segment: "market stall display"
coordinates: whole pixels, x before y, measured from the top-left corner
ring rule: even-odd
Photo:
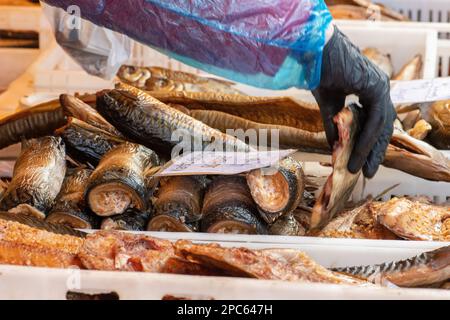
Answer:
[[[333,119],[337,126],[339,139],[333,147],[328,145],[319,108],[302,91],[286,90],[279,92],[251,87],[206,74],[168,58],[134,41],[131,57],[112,80],[100,79],[86,73],[55,44],[45,51],[0,103],[0,151],[14,147],[21,150],[17,157],[8,155],[0,166],[0,280],[7,290],[0,292],[0,298],[114,299],[145,298],[168,300],[188,299],[285,298],[414,299],[418,298],[447,299],[450,276],[450,207],[449,100],[396,106],[398,118],[382,167],[373,180],[367,182],[359,172],[352,174],[347,169],[348,160],[366,114],[351,100]],[[413,20],[424,20],[424,7],[416,8],[416,0],[408,6],[398,0],[377,5],[367,0],[326,1],[335,19],[378,20],[373,24],[363,21],[342,21],[342,29],[364,54],[395,82],[447,76],[450,49],[444,36],[448,28],[431,23],[420,29]],[[256,154],[272,149],[297,151],[277,160],[273,167],[262,166],[237,173],[211,174],[179,171],[176,175],[161,174],[184,149],[178,149],[180,132],[186,140],[183,146],[192,151],[208,153],[212,146],[230,153]],[[20,1],[8,4],[8,13],[1,10],[4,3],[0,1],[0,56],[7,50],[36,50],[49,41],[48,31],[33,27],[38,19],[31,19],[28,9],[13,11],[17,2],[32,10],[39,7]],[[437,21],[434,12],[445,12],[437,1],[430,1],[430,20]],[[67,274],[82,278],[82,286],[67,288]],[[18,21],[19,30],[10,30],[13,17]],[[234,134],[229,130],[243,130],[244,137]],[[8,102],[17,98],[19,109]],[[256,138],[245,136],[248,129]]]

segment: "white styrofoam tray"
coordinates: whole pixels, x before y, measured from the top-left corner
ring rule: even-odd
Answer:
[[[0,269],[0,299],[64,299],[68,290],[90,294],[116,292],[121,299],[160,299],[165,295],[202,299],[294,299],[450,299],[450,292],[442,290],[407,289],[389,288],[364,288],[318,284],[312,284],[232,278],[155,274],[146,273],[83,271],[75,269],[54,269],[8,266],[2,265]],[[365,240],[296,238],[207,234],[165,233],[147,233],[147,234],[174,240],[182,238],[202,242],[216,242],[224,246],[245,247],[257,249],[266,248],[295,248],[306,252],[319,263],[327,267],[379,263],[407,258],[446,245],[446,243],[395,241],[373,241]]]

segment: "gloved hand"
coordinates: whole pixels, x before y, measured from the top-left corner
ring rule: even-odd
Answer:
[[[356,46],[352,44],[348,38],[335,27],[333,35],[325,47],[323,54],[321,81],[319,87],[312,92],[319,105],[328,141],[332,147],[338,139],[337,128],[333,121],[334,116],[341,111],[345,103],[346,96],[353,94],[357,95],[366,117],[366,121],[362,125],[361,132],[355,144],[348,166],[348,170],[353,173],[358,172],[362,167],[364,176],[371,178],[376,174],[379,166],[383,161],[386,150],[393,132],[393,124],[396,117],[396,113],[390,97],[390,82],[388,76],[364,56]]]

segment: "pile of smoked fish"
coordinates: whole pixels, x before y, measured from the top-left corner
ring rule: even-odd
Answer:
[[[122,81],[113,89],[104,90],[91,95],[62,95],[58,99],[0,118],[0,149],[21,142],[22,150],[15,164],[11,180],[0,182],[0,210],[20,216],[31,216],[52,223],[83,229],[228,233],[361,238],[376,239],[400,239],[450,241],[450,207],[443,205],[436,205],[425,199],[396,198],[386,202],[379,202],[376,198],[352,205],[347,202],[361,174],[348,173],[347,165],[362,119],[366,116],[363,109],[351,105],[344,108],[335,118],[340,138],[332,149],[328,145],[317,106],[282,97],[252,97],[241,94],[228,82],[160,68],[140,68],[123,66],[118,75]],[[333,170],[317,198],[312,193],[317,186],[313,178],[305,176],[301,163],[290,157],[282,160],[270,175],[265,168],[234,176],[177,176],[160,178],[157,173],[171,157],[172,148],[179,142],[171,139],[176,130],[187,132],[192,139],[192,151],[204,150],[212,140],[231,150],[249,152],[259,149],[254,145],[227,134],[227,129],[279,130],[279,147],[332,155]],[[450,162],[443,153],[426,142],[415,138],[400,128],[396,128],[383,164],[428,180],[450,182]],[[199,135],[205,143],[193,143]]]
[[[266,249],[254,250],[236,247],[230,248],[214,244],[198,244],[183,240],[173,242],[148,236],[126,233],[118,231],[98,231],[87,235],[69,228],[52,224],[33,218],[0,213],[0,264],[4,264],[56,268],[67,268],[76,267],[89,270],[145,272],[192,275],[238,277],[268,280],[277,280],[307,283],[320,283],[363,287],[381,286],[447,288],[450,275],[450,246],[425,253],[407,260],[385,263],[380,265],[327,269],[317,263],[301,251],[290,249]]]

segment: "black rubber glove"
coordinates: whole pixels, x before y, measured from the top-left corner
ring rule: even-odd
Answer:
[[[393,132],[393,124],[396,117],[396,113],[390,97],[390,81],[387,75],[361,54],[360,50],[350,42],[350,40],[335,27],[334,34],[325,47],[323,54],[322,69],[320,86],[313,93],[319,105],[328,141],[332,147],[338,139],[337,129],[333,121],[333,117],[340,112],[345,104],[346,96],[353,94],[357,95],[362,106],[366,121],[362,125],[361,132],[357,140],[348,165],[349,172],[356,173],[362,168],[365,176],[372,179],[383,160]]]

